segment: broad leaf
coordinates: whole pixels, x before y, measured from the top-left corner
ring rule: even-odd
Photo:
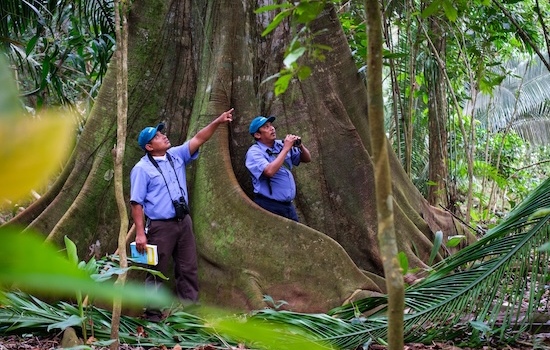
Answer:
[[[130,283],[122,287],[111,283],[99,283],[93,280],[90,275],[69,260],[53,245],[44,241],[43,236],[31,231],[22,231],[15,227],[0,227],[0,236],[2,240],[0,247],[0,284],[40,294],[74,297],[78,291],[100,300],[109,301],[122,296],[126,305],[169,305],[173,300],[171,293],[163,289],[151,293],[142,284]]]
[[[29,194],[31,190],[43,187],[56,171],[59,171],[73,145],[74,133],[71,119],[58,113],[52,113],[40,119],[18,118],[3,118],[0,114],[0,139],[6,141],[0,153],[0,184],[0,198],[15,201]]]

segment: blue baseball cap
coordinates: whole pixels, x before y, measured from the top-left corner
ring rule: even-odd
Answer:
[[[140,133],[138,137],[138,143],[140,147],[144,150],[147,143],[149,143],[155,135],[156,135],[157,131],[161,131],[164,129],[165,125],[164,123],[160,123],[155,127],[147,127],[143,129]]]
[[[258,129],[268,122],[273,122],[276,118],[272,116],[270,117],[258,116],[254,118],[250,124],[249,129],[249,133],[252,135],[258,131]]]

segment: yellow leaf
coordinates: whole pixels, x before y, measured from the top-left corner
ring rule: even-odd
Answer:
[[[51,112],[39,119],[21,118],[6,118],[0,115],[0,139],[2,143],[0,150],[0,199],[15,201],[28,195],[30,191],[46,184],[56,172],[60,170],[73,146],[74,132],[72,118],[63,115],[59,112]]]

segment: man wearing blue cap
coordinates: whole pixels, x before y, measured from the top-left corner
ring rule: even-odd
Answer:
[[[276,117],[256,116],[249,125],[249,133],[254,137],[255,142],[248,150],[246,155],[245,164],[250,173],[253,185],[254,201],[264,209],[292,220],[299,221],[293,201],[296,194],[296,184],[291,170],[293,166],[297,166],[302,162],[306,163],[311,161],[311,154],[301,141],[301,137],[291,134],[286,135],[285,140],[276,140],[276,129],[272,124]]]
[[[147,243],[157,245],[158,253],[158,264],[154,268],[167,275],[171,256],[174,261],[176,295],[185,303],[198,302],[197,254],[191,219],[189,213],[185,166],[197,158],[199,147],[211,138],[220,124],[232,122],[232,108],[219,116],[190,139],[181,145],[172,147],[166,135],[162,133],[165,124],[159,124],[155,127],[145,127],[138,136],[138,144],[146,153],[133,168],[130,175],[131,187],[130,199],[131,213],[136,229],[136,247],[139,252],[145,252]],[[158,287],[163,283],[150,273],[146,278],[146,285]],[[161,313],[156,310],[147,310],[145,317],[159,321]]]

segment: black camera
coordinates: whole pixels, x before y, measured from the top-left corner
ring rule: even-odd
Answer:
[[[295,140],[293,146],[296,147],[300,147],[301,143],[301,139],[299,138]]]
[[[180,220],[184,219],[187,214],[189,214],[189,208],[186,202],[184,196],[180,197],[178,201],[174,200],[173,201],[173,205],[175,209],[176,217],[179,221]]]

